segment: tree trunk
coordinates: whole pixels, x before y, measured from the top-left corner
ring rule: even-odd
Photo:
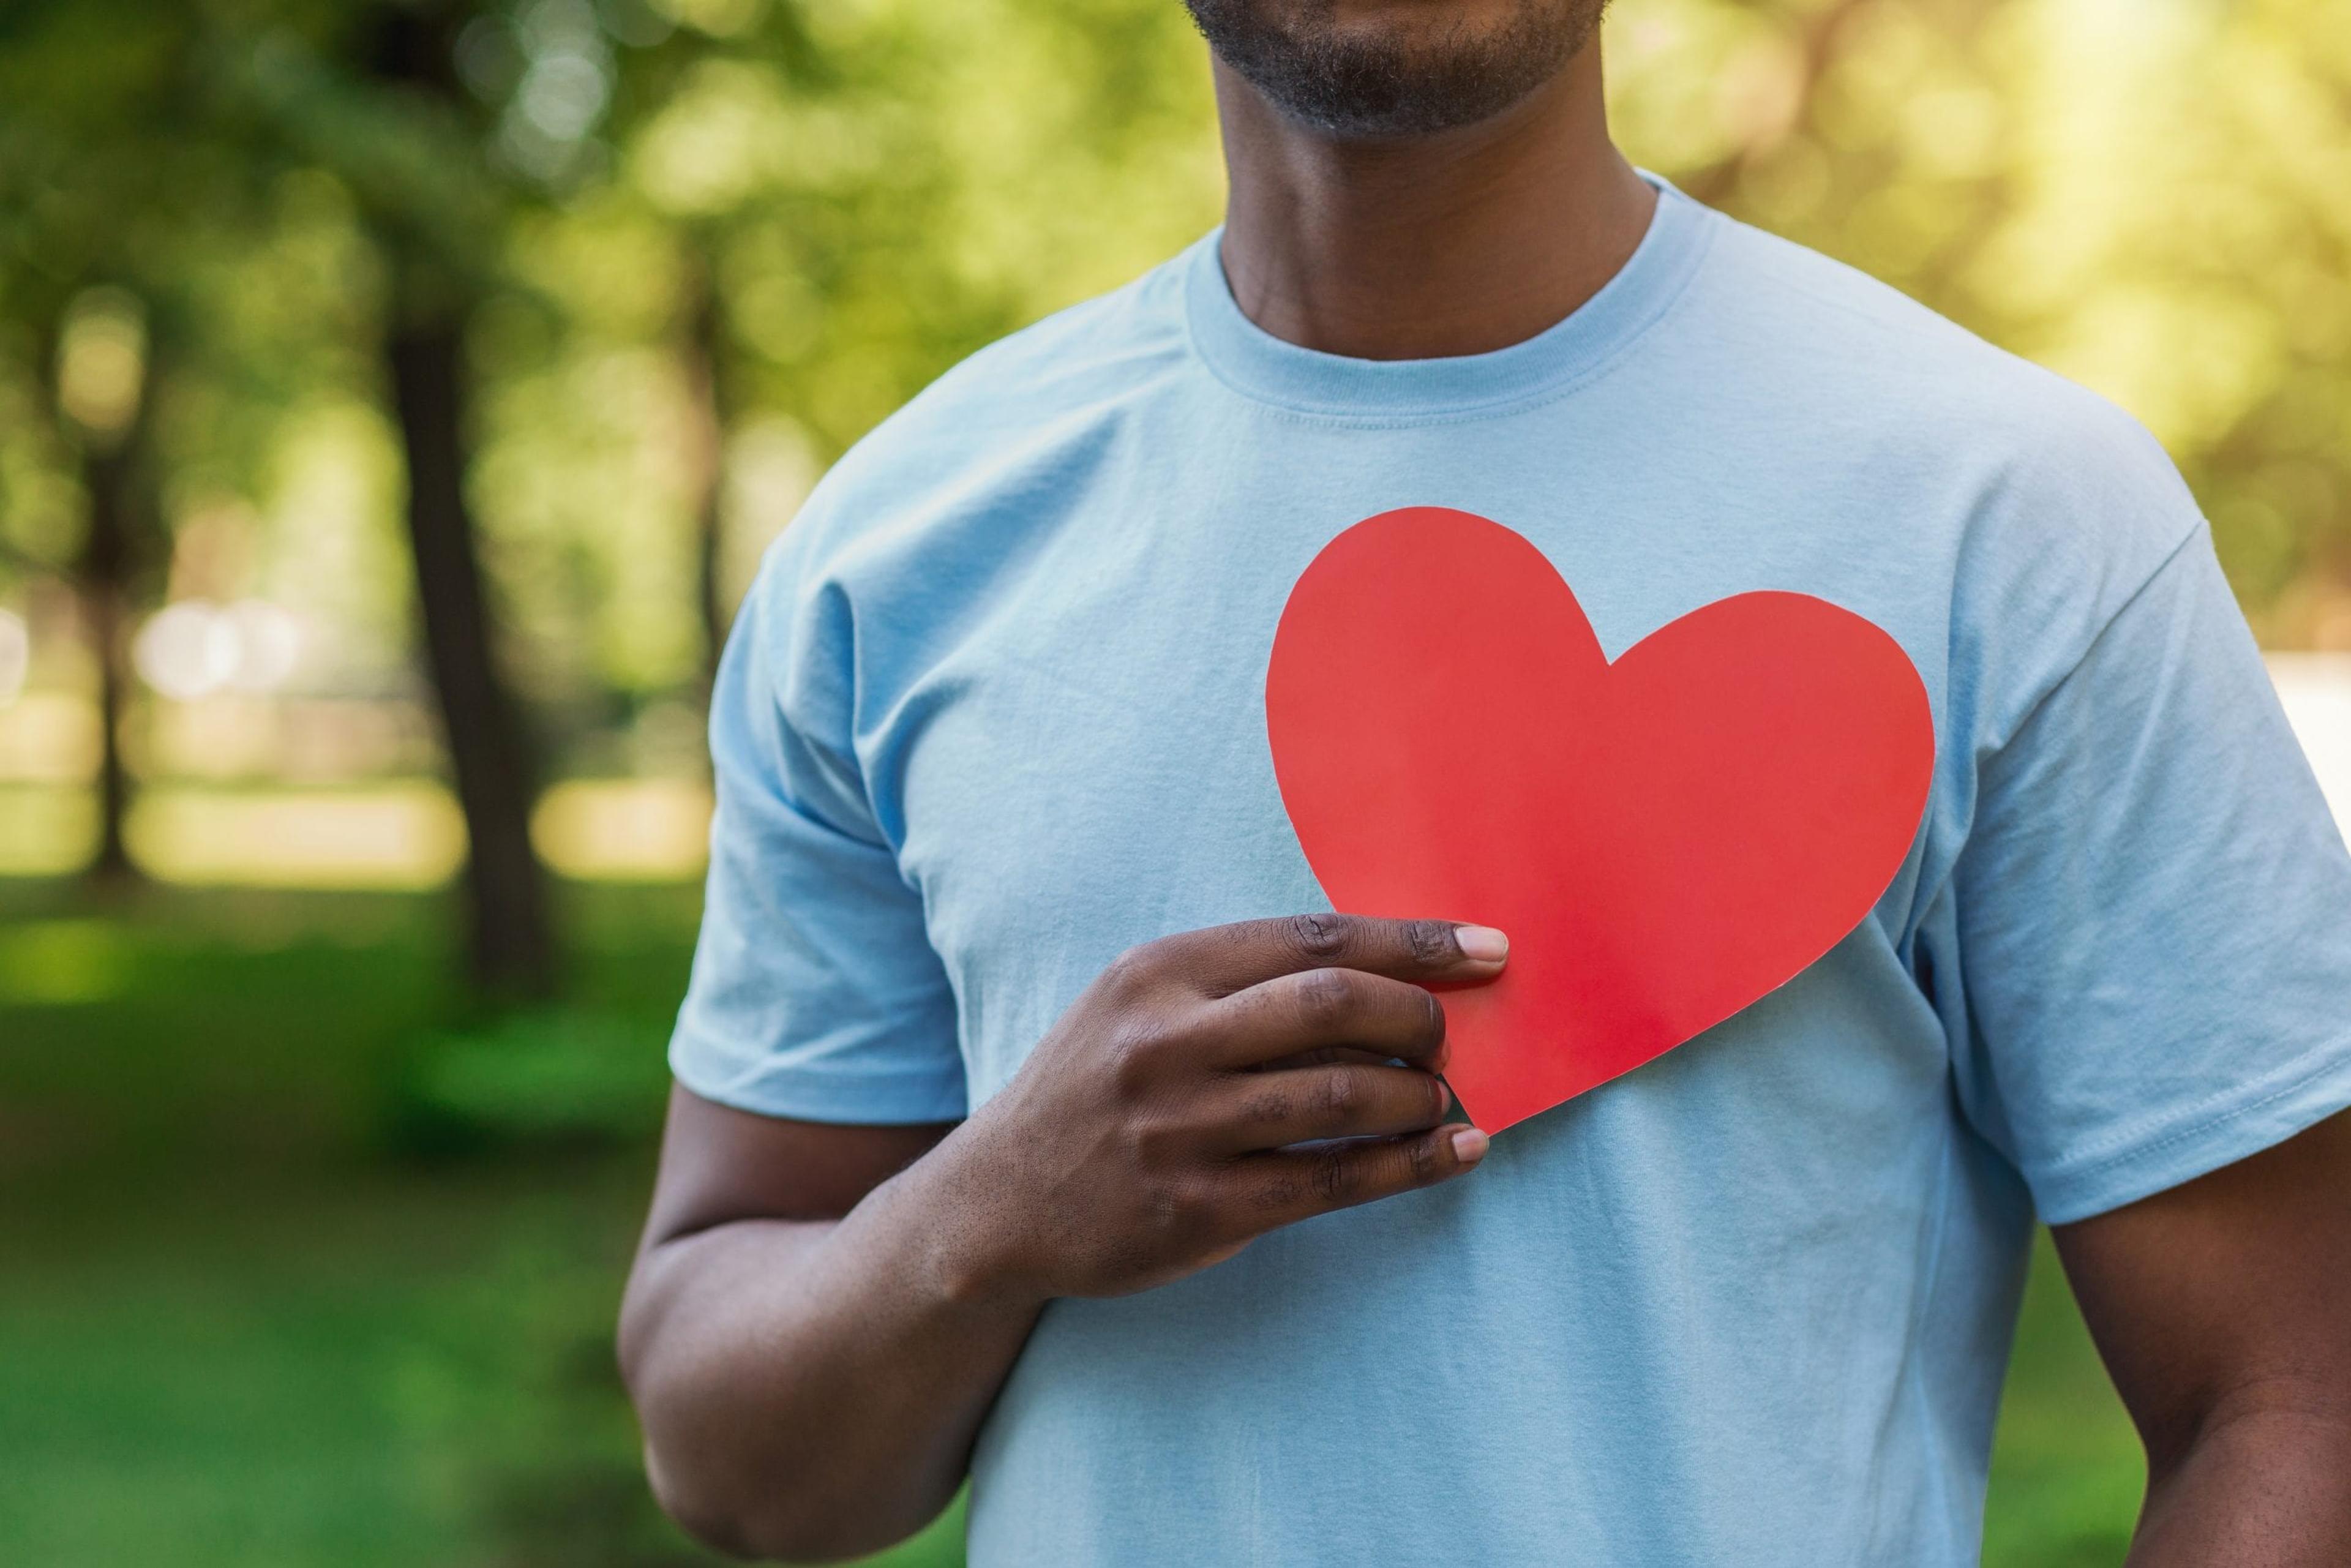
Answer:
[[[426,650],[470,847],[466,871],[471,972],[477,987],[489,993],[531,998],[548,997],[554,989],[554,949],[544,877],[529,840],[529,816],[537,782],[529,747],[496,666],[472,516],[465,496],[463,341],[455,319],[441,316],[402,324],[391,334],[387,353],[409,478],[407,514]]]
[[[75,433],[80,449],[80,474],[87,503],[85,537],[74,568],[74,586],[89,639],[98,681],[99,840],[96,855],[83,873],[87,885],[103,892],[121,891],[141,876],[128,852],[123,829],[132,792],[121,738],[131,685],[127,663],[132,580],[141,563],[142,547],[160,528],[157,479],[149,445],[159,346],[152,337],[126,421],[118,427],[89,429],[66,404],[61,335],[53,329],[41,338],[40,358],[59,379],[52,390],[57,430]]]
[[[128,854],[123,831],[131,791],[120,740],[128,687],[125,643],[134,547],[141,509],[139,429],[145,423],[141,418],[120,443],[106,448],[86,443],[81,471],[89,505],[86,537],[78,565],[78,587],[97,668],[99,738],[99,797],[100,833],[98,853],[85,873],[93,885],[118,887],[136,880],[139,873]]]

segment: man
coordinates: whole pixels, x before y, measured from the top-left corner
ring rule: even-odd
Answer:
[[[970,1478],[974,1563],[1952,1564],[1973,1561],[1995,1406],[2034,1210],[2046,1219],[2150,1458],[2136,1565],[2351,1563],[2351,871],[2177,476],[2127,419],[1840,267],[1719,217],[1632,171],[1606,136],[1596,0],[1190,0],[1212,47],[1232,185],[1226,227],[1134,285],[1006,340],[943,379],[840,464],[771,556],[729,648],[712,727],[720,797],[705,930],[672,1053],[679,1088],[622,1341],[659,1498],[695,1533],[737,1552],[809,1560],[870,1551],[919,1528]],[[1875,911],[1815,965],[1683,1047],[1493,1136],[1447,1116],[1441,991],[1508,974],[1510,937],[1472,907],[1391,921],[1332,915],[1286,815],[1268,748],[1265,676],[1281,607],[1310,560],[1354,522],[1408,505],[1457,507],[1522,534],[1570,583],[1610,657],[1698,607],[1759,588],[1814,594],[1882,628],[1916,666],[1932,711],[1936,761],[1923,822]]]

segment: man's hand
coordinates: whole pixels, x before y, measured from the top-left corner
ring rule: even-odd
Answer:
[[[1465,1172],[1485,1155],[1487,1137],[1466,1124],[1444,1124],[1445,1014],[1425,984],[1487,981],[1500,972],[1508,946],[1501,933],[1447,923],[1309,915],[1219,927],[1164,939],[1130,950],[1078,998],[1008,1086],[936,1152],[970,1178],[957,1184],[971,1212],[967,1275],[1040,1297],[1119,1295],[1167,1282],[1235,1254],[1260,1233],[1311,1216],[1431,1185]]]
[[[651,1218],[622,1318],[622,1366],[645,1429],[648,1469],[664,1506],[703,1539],[739,1554],[799,1558],[854,1556],[911,1533],[946,1503],[962,1479],[974,1435],[1048,1299],[1136,1291],[1211,1265],[1274,1227],[1442,1181],[1478,1163],[1487,1140],[1466,1124],[1443,1124],[1444,1015],[1425,986],[1485,983],[1501,973],[1507,946],[1500,933],[1440,922],[1312,915],[1217,927],[1144,945],[1122,957],[1071,1006],[1013,1081],[959,1127],[836,1127],[753,1116],[675,1091]]]

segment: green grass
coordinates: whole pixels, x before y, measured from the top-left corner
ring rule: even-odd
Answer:
[[[448,988],[442,905],[429,898],[148,894],[123,908],[92,913],[37,886],[0,891],[0,1561],[15,1568],[656,1568],[707,1562],[651,1508],[636,1469],[633,1429],[611,1363],[609,1329],[651,1163],[634,1094],[682,987],[695,910],[690,892],[572,890],[566,911],[573,962],[567,1011],[553,1026],[485,1022]],[[2045,1250],[2036,1262],[1996,1455],[1986,1562],[2015,1568],[2118,1563],[2141,1483],[2137,1449]],[[564,1124],[496,1117],[499,1081],[481,1062],[506,1051],[528,1062],[515,1093],[541,1099],[555,1082],[581,1113]],[[954,1516],[883,1561],[901,1568],[959,1562]],[[543,1037],[576,1032],[610,1067],[548,1074]]]
[[[2036,1248],[2002,1404],[1987,1509],[1984,1562],[2000,1568],[2111,1568],[2124,1560],[2145,1482],[2145,1463],[2136,1435],[2099,1362],[2044,1232]]]

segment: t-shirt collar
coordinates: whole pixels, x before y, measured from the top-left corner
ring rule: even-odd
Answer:
[[[1530,339],[1492,352],[1427,360],[1374,361],[1332,354],[1301,347],[1268,334],[1243,313],[1234,298],[1220,259],[1221,227],[1194,246],[1186,261],[1186,311],[1194,347],[1214,374],[1243,395],[1304,413],[1390,418],[1470,413],[1557,391],[1598,371],[1667,312],[1694,273],[1712,231],[1714,214],[1658,177],[1643,172],[1660,193],[1648,231],[1631,258],[1602,289],[1570,315]]]

